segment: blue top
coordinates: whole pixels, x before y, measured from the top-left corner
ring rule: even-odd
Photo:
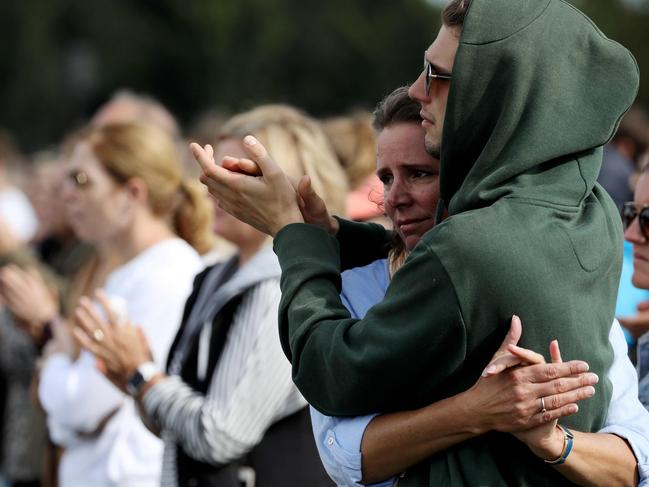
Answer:
[[[638,461],[639,487],[649,487],[649,413],[638,400],[638,379],[635,369],[629,360],[626,341],[621,327],[616,319],[613,324],[609,337],[614,351],[614,361],[608,375],[614,387],[605,425],[600,432],[616,434],[626,439],[630,445]],[[362,477],[360,447],[365,428],[377,414],[346,418],[325,416],[311,407],[311,418],[316,443],[321,459],[328,474],[338,486],[359,486]],[[362,318],[373,305],[382,300],[389,283],[387,259],[376,261],[367,266],[345,271],[342,275],[342,301],[354,318]],[[388,487],[394,485],[395,477],[371,486]]]

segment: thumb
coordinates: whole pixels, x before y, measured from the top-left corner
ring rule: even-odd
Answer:
[[[280,167],[272,160],[264,146],[252,135],[247,135],[243,140],[243,147],[248,156],[258,165],[261,171],[262,175],[267,175],[270,173],[283,173]]]
[[[506,350],[509,345],[517,345],[522,333],[522,324],[520,319],[517,315],[513,315],[510,324],[510,328],[501,345],[498,350]]]
[[[520,339],[522,332],[522,324],[519,317],[517,315],[513,315],[511,321],[510,328],[508,332],[500,346],[493,356],[491,361],[483,371],[482,376],[485,377],[497,374],[510,367],[512,367],[521,363],[520,358],[514,355],[509,352],[509,346],[516,345]]]
[[[306,200],[310,199],[314,192],[312,188],[311,183],[310,176],[304,175],[299,179],[297,187],[297,191],[300,197]]]

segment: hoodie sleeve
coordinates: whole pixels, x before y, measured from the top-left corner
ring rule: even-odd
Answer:
[[[341,416],[369,414],[374,411],[386,412],[425,405],[436,395],[435,388],[461,367],[465,357],[466,333],[455,291],[439,259],[423,242],[414,249],[403,268],[395,274],[383,301],[370,309],[362,320],[352,319],[340,299],[340,267],[337,241],[318,228],[302,224],[285,226],[278,234],[274,244],[282,269],[282,298],[279,311],[280,333],[284,350],[291,361],[294,381],[307,400],[324,414]],[[404,391],[408,391],[408,403],[404,403]]]
[[[354,222],[336,217],[339,224],[339,230],[336,237],[340,247],[341,270],[345,270],[366,265],[374,261],[387,257],[391,244],[391,240],[392,232],[387,230],[381,225],[370,223]]]

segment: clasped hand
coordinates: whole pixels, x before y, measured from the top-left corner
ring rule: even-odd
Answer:
[[[298,180],[292,179],[282,171],[281,167],[273,161],[263,145],[254,136],[248,136],[243,139],[243,147],[250,159],[243,158],[225,157],[220,165],[216,163],[212,146],[208,144],[204,148],[194,142],[190,145],[192,152],[202,169],[201,182],[206,185],[210,194],[217,200],[220,207],[235,217],[265,233],[274,237],[280,229],[289,224],[304,222],[320,226],[331,234],[335,234],[338,229],[338,222],[329,215],[325,203],[313,190],[308,176],[303,176]]]
[[[555,339],[550,345],[551,364],[547,364],[542,355],[517,346],[522,330],[520,319],[514,316],[507,336],[476,384],[466,392],[468,403],[477,421],[476,432],[482,433],[491,430],[511,433],[526,444],[536,455],[546,459],[554,459],[560,454],[563,442],[563,436],[556,427],[558,419],[574,414],[578,411],[577,402],[593,396],[595,392],[593,385],[598,382],[598,375],[588,372],[588,363],[578,360],[562,362],[558,343]]]

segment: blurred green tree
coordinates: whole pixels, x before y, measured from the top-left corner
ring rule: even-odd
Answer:
[[[7,74],[0,81],[0,124],[12,131],[25,149],[31,150],[55,142],[70,128],[80,124],[113,91],[125,86],[158,97],[186,123],[204,109],[215,106],[233,112],[261,102],[281,101],[294,104],[316,115],[331,115],[358,106],[371,108],[382,95],[417,76],[423,51],[439,27],[439,10],[420,0],[394,2],[389,0],[331,1],[237,0],[182,2],[174,0],[142,1],[110,0],[35,0],[27,2],[3,2],[0,6],[0,29],[5,39],[0,48]]]
[[[84,122],[94,109],[115,90],[125,87],[157,97],[178,115],[182,123],[187,123],[204,110],[215,107],[232,112],[263,102],[289,102],[321,117],[360,107],[371,108],[377,100],[396,86],[410,82],[418,75],[422,54],[439,27],[439,8],[424,0],[328,0],[229,0],[180,2],[176,0],[8,0],[0,3],[0,56],[4,65],[4,76],[0,77],[0,125],[11,131],[24,149],[33,150],[58,141],[63,134]],[[573,0],[610,36],[630,48],[641,65],[649,65],[649,32],[646,28],[649,14],[645,9],[632,10],[619,0]],[[649,103],[649,84],[642,84],[639,100]]]

